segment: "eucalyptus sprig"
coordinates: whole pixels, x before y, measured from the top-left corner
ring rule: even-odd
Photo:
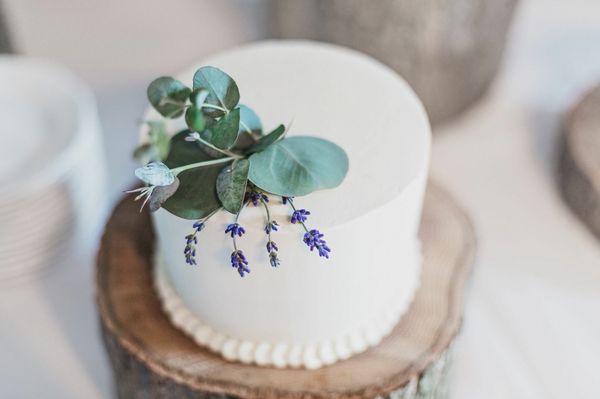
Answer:
[[[244,205],[251,203],[264,207],[267,219],[265,228],[268,238],[267,248],[272,266],[278,266],[277,247],[271,238],[271,232],[276,231],[278,224],[270,218],[267,194],[288,198],[306,195],[316,190],[336,187],[343,181],[348,169],[348,159],[343,149],[331,142],[317,137],[305,136],[286,137],[287,129],[282,124],[265,134],[260,119],[252,109],[239,103],[240,96],[237,84],[229,75],[215,67],[205,66],[195,72],[191,89],[173,77],[160,77],[150,84],[147,91],[148,99],[156,111],[166,119],[184,118],[187,128],[171,136],[167,133],[164,121],[147,121],[149,129],[148,142],[136,149],[134,155],[144,166],[136,170],[136,176],[147,185],[132,191],[140,194],[135,199],[145,198],[142,207],[147,204],[152,212],[162,208],[181,218],[195,220],[193,233],[187,236],[185,254],[187,264],[195,264],[197,235],[208,218],[223,209],[235,215],[235,223],[229,226],[228,234],[235,230],[231,263],[242,276],[249,272],[248,262],[234,240],[240,236],[237,222]],[[322,239],[323,235],[315,230],[308,230],[304,225],[305,216],[301,223],[305,230],[304,241],[311,249],[317,248],[321,256],[328,257],[330,251]],[[296,224],[298,214],[295,208],[291,221]]]

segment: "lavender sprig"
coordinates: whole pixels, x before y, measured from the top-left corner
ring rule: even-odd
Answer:
[[[264,229],[266,234],[270,234],[273,231],[278,231],[278,227],[279,227],[278,223],[274,220],[268,222],[267,223]]]
[[[197,265],[196,258],[196,246],[198,242],[197,236],[199,232],[203,230],[205,226],[205,223],[219,210],[216,210],[210,214],[203,219],[194,222],[193,227],[193,232],[185,236],[186,244],[184,251],[185,258],[187,264],[192,266]]]
[[[277,252],[272,252],[270,253],[269,254],[269,261],[271,266],[274,267],[278,267],[280,264],[280,260],[278,257],[278,256]]]
[[[310,215],[310,212],[304,209],[297,210],[291,197],[282,197],[282,202],[289,203],[293,210],[290,220],[293,224],[299,223],[303,228],[305,232],[303,238],[303,242],[308,246],[311,251],[317,249],[319,256],[329,258],[331,250],[323,238],[325,236],[319,230],[315,229],[309,230],[305,224],[308,215]]]
[[[236,268],[241,277],[244,277],[246,273],[250,273],[250,269],[247,266],[248,262],[245,256],[241,250],[235,250],[231,253],[231,263],[232,267]]]
[[[261,198],[260,200],[265,209],[267,222],[264,230],[268,237],[268,241],[266,245],[267,252],[269,253],[269,262],[272,267],[276,267],[280,265],[280,261],[278,257],[278,248],[275,242],[272,240],[271,233],[278,230],[278,223],[274,220],[272,220],[270,214],[269,209],[267,203],[268,199]]]
[[[310,211],[308,211],[304,209],[298,209],[300,210],[295,210],[292,215],[290,221],[294,224],[299,223],[303,223],[307,221],[307,217],[311,214]]]
[[[318,251],[319,256],[329,258],[329,254],[331,251],[327,244],[325,240],[323,240],[324,235],[320,231],[316,229],[312,229],[304,234],[303,241],[309,248],[312,252],[316,248]]]
[[[232,238],[235,238],[235,236],[241,237],[246,232],[244,228],[236,222],[228,225],[225,231],[226,234],[230,234]]]
[[[230,259],[232,268],[236,268],[241,277],[245,277],[245,274],[250,273],[250,269],[246,266],[249,264],[242,250],[238,250],[236,238],[242,236],[245,232],[245,230],[238,222],[239,217],[243,209],[246,204],[246,201],[238,212],[235,217],[234,223],[228,225],[225,231],[226,234],[230,234],[232,239],[234,250],[231,255]]]
[[[269,199],[268,196],[264,193],[260,191],[250,191],[246,193],[246,200],[251,202],[254,206],[258,206],[260,203],[265,202],[269,203]]]

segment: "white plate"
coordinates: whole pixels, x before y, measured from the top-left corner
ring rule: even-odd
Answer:
[[[94,99],[89,89],[80,81],[64,68],[47,61],[17,56],[4,55],[0,57],[0,124],[3,142],[0,146],[0,199],[16,195],[23,196],[40,190],[54,183],[84,160],[88,152],[81,150],[97,131],[98,125]]]

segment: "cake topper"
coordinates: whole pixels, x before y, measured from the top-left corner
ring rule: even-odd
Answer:
[[[271,216],[269,211],[270,197],[280,196],[282,204],[290,207],[290,223],[300,225],[304,231],[303,241],[311,251],[316,250],[319,256],[328,258],[331,251],[319,230],[307,228],[306,224],[310,211],[295,207],[294,197],[307,195],[316,190],[336,187],[343,181],[348,169],[348,158],[343,149],[331,142],[317,137],[305,136],[286,137],[287,129],[281,124],[265,135],[260,119],[252,109],[239,103],[240,96],[237,84],[229,75],[215,67],[205,66],[195,72],[191,89],[175,78],[161,77],[153,81],[147,89],[148,99],[159,114],[168,119],[184,117],[187,128],[173,135],[169,135],[164,121],[148,121],[148,142],[137,148],[133,154],[144,166],[136,169],[135,174],[146,185],[128,192],[137,193],[136,201],[143,198],[142,209],[146,204],[151,212],[162,208],[181,218],[195,220],[192,231],[185,238],[184,256],[187,264],[196,265],[198,235],[212,216],[223,209],[233,214],[233,222],[226,227],[225,234],[231,235],[233,248],[229,261],[242,277],[250,272],[249,263],[242,250],[238,248],[237,239],[246,233],[239,221],[240,214],[246,205],[263,206],[265,213],[266,248],[272,268],[279,266],[278,248],[271,235],[281,227]]]

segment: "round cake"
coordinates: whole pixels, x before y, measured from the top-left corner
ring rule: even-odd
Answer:
[[[279,247],[281,264],[275,268],[270,266],[264,238],[265,215],[261,207],[247,206],[238,221],[248,232],[237,241],[248,259],[251,272],[242,278],[231,269],[228,261],[232,248],[225,229],[235,216],[225,211],[218,212],[200,233],[196,266],[187,265],[183,253],[185,237],[192,229],[193,221],[179,218],[162,209],[152,214],[159,248],[156,254],[156,287],[166,312],[174,323],[197,342],[231,360],[267,366],[319,368],[363,351],[376,344],[391,331],[409,305],[419,284],[420,250],[417,234],[427,176],[430,146],[430,127],[422,104],[408,85],[397,74],[368,56],[340,47],[309,42],[269,41],[244,46],[207,59],[177,77],[183,82],[190,82],[197,68],[206,65],[218,67],[234,78],[242,94],[240,102],[249,106],[259,114],[267,131],[282,123],[289,127],[288,136],[309,135],[331,140],[344,149],[349,157],[349,172],[340,187],[293,199],[296,205],[311,212],[308,224],[324,233],[331,252],[328,260],[309,250],[302,240],[303,232],[297,225],[289,224],[291,210],[274,197],[269,204],[272,216],[282,227],[273,235]],[[174,133],[185,125],[172,123],[168,129]],[[159,119],[156,111],[148,111],[146,119]]]

